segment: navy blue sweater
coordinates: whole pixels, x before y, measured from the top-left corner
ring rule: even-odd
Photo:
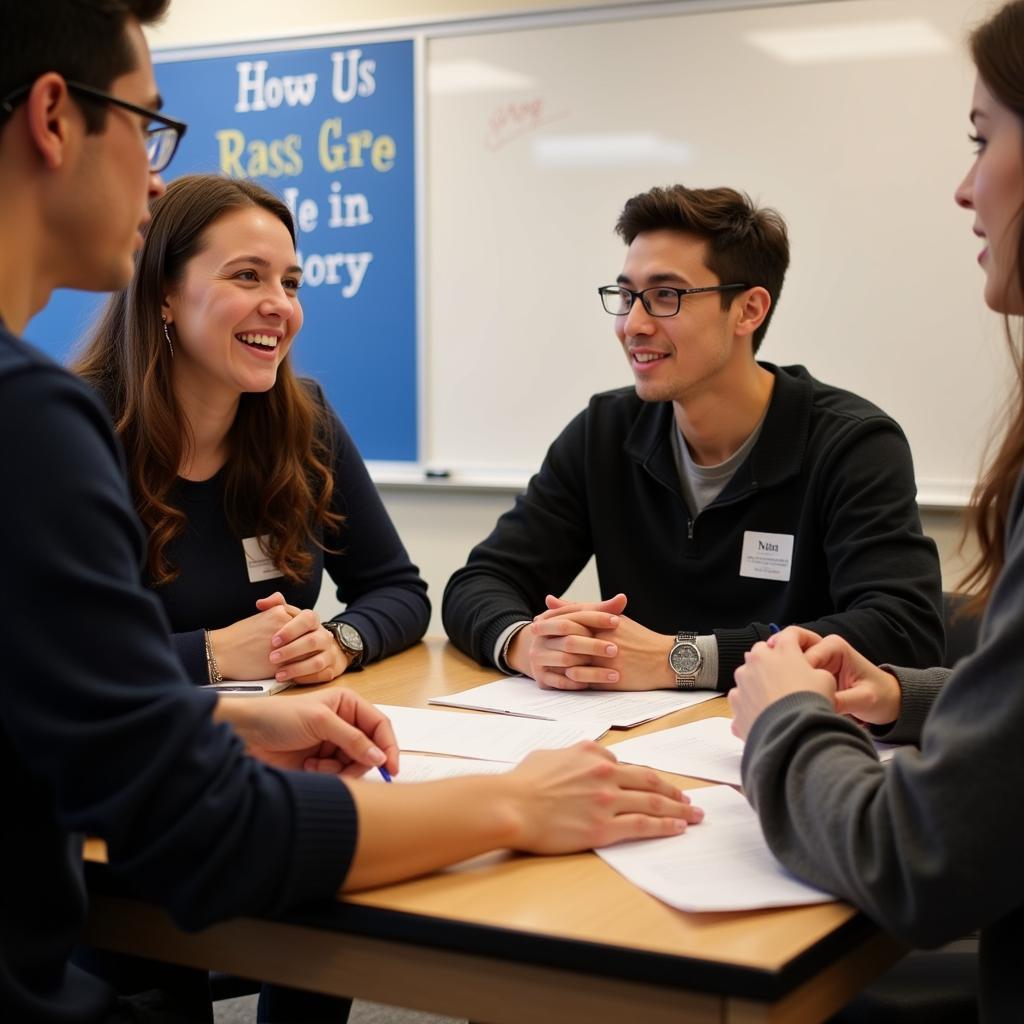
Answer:
[[[0,505],[0,608],[4,653],[0,675],[0,795],[6,835],[0,853],[0,999],[4,1020],[86,1022],[102,1018],[112,998],[105,986],[67,964],[86,910],[80,839],[86,832],[106,839],[112,871],[138,896],[165,904],[181,925],[194,928],[231,915],[274,913],[314,898],[330,898],[347,873],[356,837],[355,810],[348,790],[333,777],[275,771],[247,758],[232,728],[212,723],[213,696],[190,685],[172,647],[161,605],[140,581],[145,542],[125,484],[119,446],[100,401],[78,380],[0,326],[0,454],[5,476],[5,499]]]
[[[309,609],[316,603],[325,568],[335,584],[338,600],[347,607],[336,618],[354,625],[364,639],[366,664],[410,647],[424,635],[431,615],[427,587],[406,552],[351,437],[333,411],[327,406],[332,437],[334,492],[330,509],[346,518],[339,529],[324,536],[319,529],[317,535],[331,551],[309,544],[313,564],[309,579],[297,584],[281,577],[250,583],[241,538],[234,535],[224,512],[224,470],[203,483],[180,480],[170,499],[188,516],[187,529],[166,548],[167,557],[180,574],[173,582],[154,588],[168,614],[176,648],[194,682],[207,683],[203,630],[222,628],[256,613],[255,600],[280,590],[290,604]],[[318,387],[313,384],[319,401],[325,401]]]

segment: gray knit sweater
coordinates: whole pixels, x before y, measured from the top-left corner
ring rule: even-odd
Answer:
[[[1006,564],[982,624],[977,651],[953,670],[895,670],[904,692],[901,716],[883,738],[920,743],[920,749],[901,750],[887,768],[879,765],[864,729],[834,713],[827,699],[810,693],[792,694],[767,708],[752,728],[743,757],[744,790],[759,813],[767,842],[779,858],[798,875],[853,902],[884,928],[916,946],[933,947],[981,928],[981,1018],[987,1024],[1024,1021],[1024,820],[1020,809],[1024,780],[1024,521],[1019,484],[1008,528]]]

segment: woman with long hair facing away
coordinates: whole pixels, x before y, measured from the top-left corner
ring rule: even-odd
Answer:
[[[838,636],[822,638],[793,627],[754,647],[736,673],[737,687],[730,693],[735,732],[746,739],[742,780],[772,849],[797,874],[850,900],[885,928],[917,946],[937,946],[980,927],[980,1009],[983,1022],[1024,1022],[1024,872],[1024,824],[1018,801],[1024,786],[1024,499],[1024,357],[1017,319],[1024,313],[1024,0],[1013,0],[973,32],[970,43],[977,74],[970,114],[976,159],[955,195],[960,206],[972,212],[987,306],[1004,315],[1017,369],[1016,392],[1002,444],[974,492],[971,514],[981,555],[968,579],[976,587],[976,608],[984,608],[977,649],[953,669],[910,670],[872,665]],[[889,766],[880,766],[862,722],[879,738],[918,745],[898,752]]]
[[[284,203],[255,184],[209,175],[193,175],[176,180],[154,204],[132,284],[113,297],[73,367],[103,395],[124,445],[136,507],[149,536],[147,581],[163,602],[180,656],[195,682],[274,678],[284,682],[317,683],[410,646],[422,637],[431,613],[424,583],[407,555],[351,438],[313,381],[297,379],[290,355],[302,322],[293,219]],[[333,621],[321,624],[313,611],[325,568],[346,610]]]

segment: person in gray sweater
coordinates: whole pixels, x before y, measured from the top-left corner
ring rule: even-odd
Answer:
[[[1012,326],[1008,331],[1018,370],[1017,402],[1002,445],[977,488],[971,511],[981,553],[966,582],[977,589],[976,607],[985,608],[976,651],[950,671],[877,668],[842,639],[793,628],[755,646],[735,674],[737,686],[730,694],[736,733],[745,738],[742,781],[772,849],[799,876],[850,900],[885,928],[916,946],[933,947],[980,927],[980,1017],[984,1022],[1024,1021],[1024,873],[1024,833],[1015,806],[1024,783],[1021,736],[1024,731],[1024,515],[1024,365]],[[977,159],[955,194],[959,205],[974,212],[974,233],[985,240],[979,260],[985,272],[985,303],[1008,318],[1024,315],[1024,233],[1021,226],[1024,186],[1024,0],[1013,0],[971,34],[971,50],[978,73],[971,110]],[[919,745],[899,752],[888,769],[879,765],[864,724],[878,737]]]

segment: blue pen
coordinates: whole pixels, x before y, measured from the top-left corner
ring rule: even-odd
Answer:
[[[769,623],[769,629],[771,634],[775,634],[780,632],[780,628],[777,624],[773,623]]]
[[[381,776],[386,783],[391,783],[393,780],[391,775],[387,769],[383,767],[379,767],[378,770]]]

